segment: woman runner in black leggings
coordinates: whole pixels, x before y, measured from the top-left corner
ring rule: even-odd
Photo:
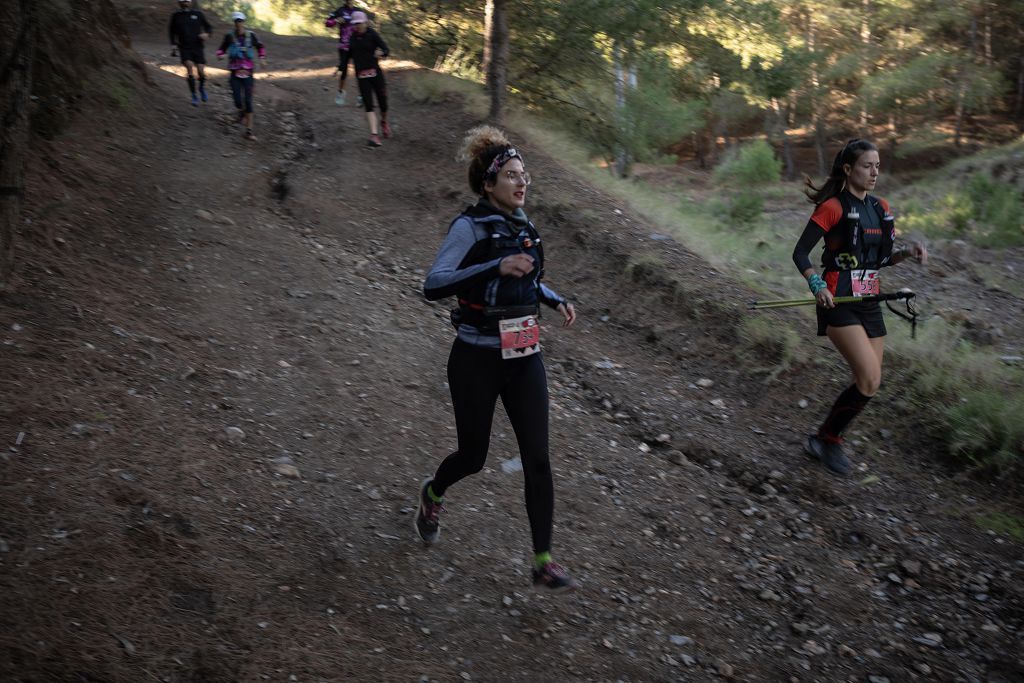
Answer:
[[[378,61],[378,56],[386,58],[389,54],[388,46],[374,29],[369,27],[367,14],[358,10],[353,12],[349,21],[355,29],[350,38],[350,52],[356,74],[359,91],[366,114],[370,133],[367,144],[372,147],[381,147],[380,133],[386,138],[391,136],[392,132],[388,119],[388,101],[385,77]],[[379,130],[377,116],[374,110],[374,96],[380,109]]]
[[[538,233],[523,211],[530,175],[525,171],[523,157],[497,128],[482,126],[468,132],[463,153],[469,161],[469,186],[481,198],[454,220],[426,279],[423,292],[430,301],[457,294],[460,307],[451,315],[458,332],[449,356],[447,372],[457,427],[458,449],[443,461],[432,478],[425,479],[420,488],[416,528],[424,543],[434,543],[440,535],[439,516],[446,490],[461,479],[481,471],[485,463],[496,402],[500,396],[516,436],[525,478],[525,496],[535,555],[533,586],[558,593],[576,585],[564,568],[552,561],[550,552],[554,497],[548,450],[548,393],[539,340],[538,306],[542,303],[559,311],[566,327],[576,319],[574,306],[543,284],[543,251]]]

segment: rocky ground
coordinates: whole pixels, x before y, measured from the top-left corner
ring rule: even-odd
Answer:
[[[211,102],[195,110],[163,41],[163,14],[126,1],[122,7],[150,78],[118,109],[91,103],[66,135],[41,144],[33,163],[18,288],[0,298],[2,427],[9,446],[0,456],[0,677],[11,681],[674,680],[912,681],[1013,681],[1024,676],[1024,561],[1019,543],[976,526],[977,515],[1021,508],[999,485],[954,476],[936,458],[910,404],[894,390],[877,399],[852,435],[858,472],[846,480],[831,477],[800,453],[800,440],[847,378],[827,345],[769,383],[735,343],[743,303],[720,303],[713,294],[723,276],[527,143],[533,185],[527,207],[547,240],[549,282],[576,300],[581,321],[574,329],[546,328],[557,505],[555,555],[583,584],[579,592],[555,598],[529,592],[529,539],[512,431],[499,411],[488,468],[450,491],[441,544],[427,549],[413,539],[412,516],[416,486],[455,445],[443,365],[451,337],[446,306],[423,302],[421,281],[450,220],[471,197],[453,153],[472,120],[454,103],[418,103],[404,89],[418,69],[395,62],[388,71],[396,136],[380,149],[367,150],[362,112],[333,104],[329,40],[265,36],[272,65],[257,84],[257,143],[246,143],[233,123],[224,72],[212,72]],[[653,252],[667,268],[651,272],[625,266]]]

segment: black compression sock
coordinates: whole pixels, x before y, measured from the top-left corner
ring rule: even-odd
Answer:
[[[827,441],[837,442],[848,425],[864,408],[871,399],[871,397],[863,395],[858,389],[855,383],[843,391],[836,400],[827,416],[819,429],[819,436]]]
[[[195,94],[196,90],[196,84],[194,76],[188,76],[187,79],[189,89],[192,94]]]

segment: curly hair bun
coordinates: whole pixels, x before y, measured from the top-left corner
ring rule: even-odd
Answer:
[[[495,127],[487,125],[481,125],[469,130],[465,136],[459,157],[462,160],[474,160],[488,148],[509,146],[511,144],[504,132]]]

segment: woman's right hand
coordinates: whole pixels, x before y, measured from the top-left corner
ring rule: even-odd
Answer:
[[[534,261],[533,257],[527,254],[520,253],[511,255],[503,258],[500,262],[499,271],[501,276],[507,276],[516,278],[520,278],[531,272],[534,268]]]
[[[833,301],[833,294],[826,288],[822,288],[816,295],[816,299],[818,306],[828,309],[834,308],[836,304]]]

